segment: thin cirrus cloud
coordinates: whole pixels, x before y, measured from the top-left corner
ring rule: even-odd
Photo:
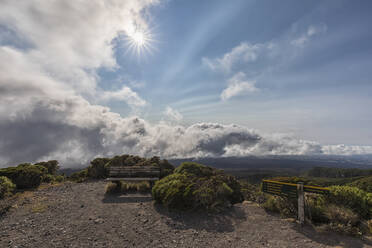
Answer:
[[[327,32],[327,26],[324,24],[316,26],[313,25],[309,26],[307,32],[306,32],[299,37],[292,40],[291,43],[292,45],[297,46],[303,46],[314,36],[323,34]]]
[[[224,101],[236,96],[246,93],[258,92],[258,89],[255,85],[258,77],[262,77],[268,71],[274,71],[292,60],[296,59],[297,51],[293,46],[300,49],[305,49],[305,45],[311,41],[314,37],[322,35],[327,32],[327,27],[324,23],[319,25],[311,25],[301,32],[288,33],[279,39],[263,43],[257,43],[253,44],[248,42],[241,42],[238,46],[234,47],[228,52],[217,58],[212,58],[202,57],[202,64],[215,73],[220,73],[230,77],[226,80],[227,86],[221,93],[221,99]]]
[[[169,106],[167,106],[164,112],[164,114],[167,118],[168,119],[172,121],[176,121],[178,122],[182,120],[183,118],[182,114],[176,110],[172,108]]]
[[[241,44],[235,47],[229,52],[225,54],[219,58],[212,59],[205,57],[202,58],[202,63],[208,67],[212,70],[217,72],[221,71],[225,73],[230,73],[234,65],[238,63],[247,63],[256,61],[258,55],[266,46],[262,44],[251,44],[247,42],[242,42]]]

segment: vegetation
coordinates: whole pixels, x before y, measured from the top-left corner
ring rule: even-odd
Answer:
[[[368,176],[368,177],[361,178],[350,183],[349,185],[351,186],[356,187],[370,193],[372,193],[372,176]]]
[[[39,165],[45,167],[47,170],[47,174],[54,175],[56,175],[58,170],[59,170],[60,166],[59,168],[58,161],[56,160],[49,160],[51,161],[44,162],[40,162],[35,164],[35,165]]]
[[[4,176],[10,179],[15,184],[18,189],[26,189],[33,188],[37,187],[43,182],[51,183],[57,181],[63,181],[64,177],[60,175],[56,175],[59,168],[58,161],[54,160],[45,162],[41,162],[34,164],[26,163],[20,164],[17,166],[0,169],[0,176]]]
[[[83,169],[83,170],[76,172],[74,172],[74,173],[70,175],[68,179],[73,181],[76,182],[80,183],[85,181],[86,179],[87,181],[88,175],[88,169]]]
[[[308,177],[304,176],[280,177],[269,178],[273,180],[291,183],[303,182],[306,185],[329,186],[330,192],[328,195],[306,194],[305,202],[306,208],[305,212],[307,219],[317,226],[326,230],[330,230],[353,235],[359,235],[370,231],[372,212],[372,194],[368,192],[370,176],[365,177],[359,176],[367,172],[361,172],[357,169],[358,173],[354,172],[346,175],[358,177]],[[297,202],[284,198],[261,193],[265,196],[260,196],[260,189],[259,185],[253,185],[241,179],[242,191],[246,200],[259,202],[268,211],[279,213],[283,216],[290,216],[295,217],[297,214]],[[338,170],[331,170],[337,172]]]
[[[16,187],[9,178],[8,178],[4,176],[0,176],[0,199],[5,198],[3,197],[11,196],[14,191]]]
[[[131,155],[126,155],[116,156],[112,158],[97,158],[91,161],[89,166],[85,169],[78,172],[73,173],[69,178],[70,180],[78,182],[82,182],[89,178],[94,179],[101,179],[109,177],[109,168],[112,166],[155,166],[160,168],[160,179],[172,173],[175,167],[166,160],[162,160],[158,157],[155,156],[149,159]]]
[[[138,192],[142,193],[146,193],[151,192],[151,188],[149,182],[136,182],[130,183],[119,181],[118,181],[114,183],[112,182],[108,183],[106,187],[106,194],[122,193],[126,194],[127,193]]]
[[[336,178],[347,178],[354,177],[367,176],[372,175],[372,170],[368,170],[355,168],[338,168],[318,167],[314,167],[307,172],[307,176],[312,177]]]
[[[217,211],[236,203],[243,201],[243,196],[238,181],[233,177],[225,174],[220,170],[214,169],[210,167],[191,162],[184,162],[171,174],[156,182],[152,190],[153,198],[159,203],[171,209],[187,210],[194,209],[204,209],[213,211]]]

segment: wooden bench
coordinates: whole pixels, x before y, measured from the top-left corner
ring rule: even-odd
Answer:
[[[125,181],[149,181],[150,183],[150,187],[152,187],[154,183],[154,181],[159,180],[160,174],[160,169],[159,167],[151,166],[111,166],[109,170],[109,177],[105,180],[114,182]]]

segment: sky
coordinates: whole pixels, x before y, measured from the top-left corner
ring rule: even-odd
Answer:
[[[347,155],[372,153],[372,97],[372,34],[370,30],[372,3],[367,0],[346,1],[342,0],[314,1],[285,0],[281,1],[221,0],[210,1],[152,0],[104,0],[54,1],[32,0],[24,1],[0,0],[0,167],[17,163],[57,159],[67,168],[88,163],[94,157],[129,153],[148,157],[156,155],[167,158],[239,156],[258,155]]]

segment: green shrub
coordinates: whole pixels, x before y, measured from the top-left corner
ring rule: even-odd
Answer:
[[[348,208],[357,213],[363,218],[366,219],[371,215],[371,211],[372,205],[370,201],[369,194],[362,190],[355,187],[345,186],[331,186],[330,189],[330,194],[327,195],[326,200],[331,203]]]
[[[160,178],[166,177],[167,176],[173,173],[174,169],[174,166],[168,162],[168,161],[164,159],[165,160],[159,160],[159,163],[158,164],[160,168]]]
[[[328,223],[329,219],[326,215],[326,203],[325,198],[321,195],[309,194],[307,195],[306,196],[306,209],[305,213],[309,219],[311,219],[312,222],[317,224],[322,223]]]
[[[13,183],[15,183],[17,187],[17,188],[21,189],[38,187],[42,181],[45,176],[46,176],[48,171],[45,167],[38,165],[25,164],[21,164],[16,167],[9,167],[4,169],[0,169],[0,176],[5,176],[11,179]]]
[[[349,184],[349,186],[356,187],[370,193],[372,193],[372,176],[368,176],[370,177],[365,177],[357,180]]]
[[[70,180],[80,183],[86,180],[87,179],[88,171],[87,169],[83,169],[83,170],[76,172],[70,175],[69,178]]]
[[[59,176],[55,176],[54,180],[56,180],[54,181],[60,183],[63,182],[65,180],[65,176],[61,175],[57,175]]]
[[[55,178],[56,177],[50,174],[48,174],[44,176],[42,180],[42,181],[46,183],[50,183],[54,181]]]
[[[336,224],[341,224],[347,226],[356,226],[359,224],[360,220],[359,216],[351,210],[347,208],[340,206],[335,205],[333,204],[329,204],[325,210],[325,215],[331,223]]]
[[[12,181],[8,178],[4,176],[0,176],[0,199],[1,199],[7,196],[11,196],[14,191],[16,187],[16,185],[12,183]]]
[[[262,205],[266,210],[271,212],[280,213],[280,215],[286,217],[295,216],[297,213],[297,208],[296,203],[294,200],[285,198],[278,196],[269,195],[268,197],[267,195],[267,200]]]
[[[186,174],[190,174],[191,176],[202,177],[208,177],[213,175],[213,174],[216,170],[210,167],[206,166],[193,162],[184,162],[178,167],[174,170],[174,173]]]
[[[47,170],[47,174],[54,175],[56,175],[59,168],[58,161],[56,160],[49,160],[51,161],[44,162],[40,162],[35,164],[35,165],[39,165],[45,167]]]
[[[239,182],[241,186],[241,191],[243,196],[245,200],[249,201],[253,201],[259,203],[259,204],[263,204],[267,199],[267,195],[261,191],[261,186],[259,185],[252,184],[245,180],[240,180]]]
[[[372,234],[372,219],[367,222],[367,223],[369,230],[370,234]]]
[[[109,170],[109,166],[108,162],[111,160],[108,158],[97,158],[90,162],[91,164],[87,169],[87,173],[88,177],[97,179],[106,178],[108,177]]]
[[[242,201],[243,197],[240,188],[240,184],[236,181],[234,177],[226,175],[221,171],[199,164],[190,162],[186,162],[174,170],[174,173],[156,182],[152,191],[154,199],[168,208],[184,210],[193,209],[220,210],[225,207]]]

